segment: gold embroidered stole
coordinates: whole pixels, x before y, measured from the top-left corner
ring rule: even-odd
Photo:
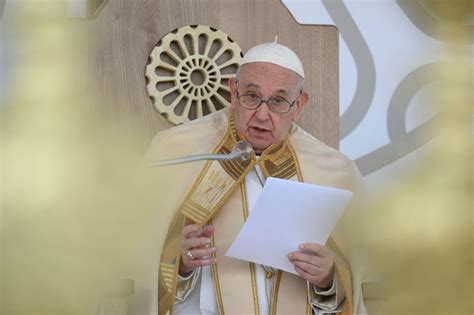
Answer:
[[[218,264],[213,266],[212,270],[217,302],[221,314],[228,313],[242,314],[254,313],[259,315],[259,309],[256,285],[256,265],[223,256],[235,238],[248,214],[244,179],[248,173],[256,164],[256,158],[254,154],[249,160],[207,161],[197,178],[185,197],[173,219],[167,234],[161,257],[158,284],[158,292],[159,314],[173,314],[180,257],[182,235],[181,231],[187,219],[194,221],[201,226],[212,221],[216,227],[213,240],[218,249],[216,256]],[[311,314],[311,308],[307,301],[306,281],[295,275],[278,271],[276,277],[271,305],[271,314]],[[288,139],[279,144],[270,146],[262,154],[258,162],[265,175],[275,177],[303,181],[302,176],[296,155]],[[233,115],[229,119],[229,125],[225,135],[212,152],[217,153],[230,153],[236,142],[242,138],[236,132]],[[350,272],[349,279],[343,280],[346,291],[350,290]],[[350,300],[345,310],[350,311]],[[338,262],[335,269],[338,270]]]
[[[210,161],[206,162],[200,173],[178,209],[172,221],[166,237],[161,256],[158,284],[158,301],[160,314],[172,314],[175,300],[177,279],[179,268],[182,236],[181,232],[187,218],[201,226],[210,221],[215,214],[229,198],[256,163],[255,154],[248,161],[242,161],[238,159],[227,161]],[[235,144],[239,138],[235,130],[234,120],[232,115],[229,119],[229,125],[226,133],[213,152],[224,154],[231,152]]]

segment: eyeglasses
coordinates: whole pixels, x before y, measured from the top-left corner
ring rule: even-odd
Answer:
[[[282,97],[279,96],[273,97],[267,100],[262,99],[261,97],[253,93],[247,93],[240,96],[237,90],[237,97],[239,105],[247,109],[255,109],[259,108],[262,103],[266,103],[271,111],[277,113],[285,113],[289,112],[293,105],[297,102],[303,92],[301,91],[296,99],[291,103]]]

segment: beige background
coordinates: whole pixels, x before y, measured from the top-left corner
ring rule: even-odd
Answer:
[[[217,1],[203,0],[184,1],[178,0],[140,0],[136,1],[114,0],[108,2],[95,19],[85,21],[97,40],[97,55],[93,60],[98,86],[105,95],[107,114],[115,117],[123,117],[127,122],[127,126],[142,139],[144,150],[152,138],[158,131],[172,126],[154,107],[146,92],[144,73],[149,54],[158,41],[170,31],[185,25],[202,24],[219,29],[226,33],[239,44],[244,52],[250,47],[259,43],[272,41],[277,34],[279,42],[292,48],[302,58],[306,74],[306,88],[310,94],[310,106],[306,107],[301,124],[306,129],[319,138],[334,147],[338,147],[338,30],[331,26],[304,26],[297,24],[284,5],[278,0],[251,1],[247,0],[236,1],[224,0]]]

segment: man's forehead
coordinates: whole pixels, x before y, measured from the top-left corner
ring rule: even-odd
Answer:
[[[288,92],[288,91],[298,87],[299,78],[297,74],[292,71],[274,64],[266,63],[251,63],[242,66],[239,70],[238,81],[240,87],[254,88],[259,89],[263,87],[267,87],[270,85],[274,88],[283,92]]]
[[[241,84],[239,82],[239,86],[242,88],[252,89],[258,91],[262,89],[262,87],[258,84],[254,83],[250,83],[246,84],[245,83]],[[290,94],[290,89],[286,87],[282,87],[278,88],[273,92],[277,93],[286,94]]]
[[[256,72],[259,73],[279,73],[296,77],[298,77],[297,73],[291,70],[281,66],[272,63],[266,62],[253,62],[255,63],[251,63],[245,64],[240,66],[239,71],[241,73],[245,72],[248,73]]]

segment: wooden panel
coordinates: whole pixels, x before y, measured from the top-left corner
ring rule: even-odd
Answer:
[[[89,21],[91,36],[97,36],[97,53],[94,68],[98,76],[100,86],[106,97],[107,113],[113,117],[124,117],[127,121],[127,127],[142,138],[144,148],[158,131],[172,126],[156,110],[146,94],[144,73],[149,54],[156,43],[170,31],[185,25],[200,24],[209,25],[225,32],[240,45],[244,52],[255,44],[272,41],[277,34],[279,42],[292,48],[302,59],[307,77],[305,85],[310,95],[310,105],[305,108],[301,124],[306,130],[330,145],[337,148],[339,140],[338,131],[338,30],[332,26],[304,26],[297,24],[284,5],[279,0],[195,0],[191,1],[187,0],[110,0],[97,18]]]

